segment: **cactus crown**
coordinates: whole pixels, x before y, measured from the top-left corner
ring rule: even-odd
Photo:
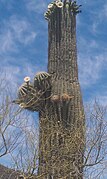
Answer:
[[[75,15],[81,12],[80,8],[81,6],[82,5],[77,5],[76,1],[68,0],[63,0],[65,1],[60,0],[56,0],[52,2],[48,5],[48,8],[45,14],[44,15],[46,20],[49,20],[52,15],[55,11],[57,9],[64,9],[65,11],[65,9],[70,11],[72,13],[70,14],[75,14]]]

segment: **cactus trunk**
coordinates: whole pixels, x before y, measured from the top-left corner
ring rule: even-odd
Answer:
[[[52,84],[51,95],[57,97],[57,101],[54,97],[54,101],[51,97],[46,104],[45,113],[40,113],[40,146],[39,169],[38,173],[42,179],[56,179],[60,178],[73,179],[83,179],[83,159],[85,144],[84,132],[85,124],[84,112],[81,93],[78,77],[77,55],[76,36],[76,14],[70,6],[70,2],[63,1],[65,2],[62,8],[55,7],[48,21],[48,29],[49,33],[48,40],[48,71],[52,76]]]

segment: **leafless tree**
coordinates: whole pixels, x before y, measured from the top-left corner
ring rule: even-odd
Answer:
[[[34,163],[37,161],[36,157],[38,156],[37,153],[37,141],[38,143],[36,128],[34,131],[34,121],[32,125],[32,119],[31,114],[25,111],[22,111],[22,109],[18,107],[13,104],[12,89],[10,89],[9,85],[6,79],[6,75],[2,74],[1,78],[0,79],[0,158],[6,157],[5,156],[5,155],[9,156],[9,158],[14,160],[11,160],[10,168],[12,167],[16,170],[11,170],[7,168],[5,169],[9,175],[9,177],[16,176],[16,173],[21,174],[25,173],[29,173],[33,174],[36,169],[37,163]],[[5,176],[5,171],[0,178],[1,179]],[[17,156],[17,162],[16,159],[15,159]],[[18,161],[18,166],[17,164]]]
[[[50,176],[49,169],[54,172],[55,177],[55,171],[58,170],[59,174],[58,178],[61,179],[60,172],[63,177],[62,179],[67,178],[69,173],[74,176],[78,178],[82,175],[83,177],[88,179],[101,178],[105,171],[107,164],[106,158],[107,156],[107,123],[106,119],[107,115],[107,110],[106,106],[100,105],[97,101],[92,105],[86,105],[85,113],[86,119],[86,125],[84,129],[86,136],[85,135],[86,141],[84,142],[80,136],[81,134],[81,125],[79,125],[78,130],[75,127],[72,131],[70,127],[66,130],[63,130],[63,126],[60,121],[56,122],[51,120],[45,119],[42,128],[42,138],[41,136],[42,141],[40,141],[39,144],[42,142],[42,151],[44,154],[39,151],[38,141],[39,135],[38,137],[38,132],[33,126],[25,130],[25,128],[23,129],[25,133],[25,137],[24,142],[26,143],[21,143],[19,147],[19,151],[15,157],[13,158],[15,166],[17,169],[22,171],[23,175],[27,173],[29,177],[33,177],[36,179],[40,178],[41,179],[45,178],[48,174],[48,172]],[[44,155],[44,157],[41,162],[42,164],[47,166],[44,172],[39,175],[37,175],[39,156]],[[79,156],[81,160],[83,149],[79,146],[83,146],[85,151],[83,156],[84,162],[80,165],[84,166],[78,166]],[[72,161],[73,155],[76,155],[79,154],[77,157],[77,161]],[[73,169],[69,168],[70,164],[74,163],[73,164]],[[83,168],[83,171],[79,171],[78,167]],[[71,155],[71,159],[67,156]],[[47,139],[47,133],[49,134]],[[60,152],[58,151],[60,147]]]
[[[27,175],[27,177],[30,177],[37,173],[38,165],[38,137],[39,139],[38,135],[38,131],[34,125],[34,122],[31,126],[31,123],[30,125],[25,127],[26,126],[21,126],[21,129],[23,132],[24,137],[17,149],[15,154],[13,153],[11,153],[11,155],[13,163],[13,168],[14,168],[19,171],[24,175],[22,176]]]
[[[87,105],[86,108],[86,146],[85,154],[84,159],[84,167],[85,177],[90,179],[99,178],[104,174],[106,168],[107,162],[106,158],[107,158],[107,120],[107,106],[99,105],[101,104],[97,101],[94,101],[96,102],[92,105]]]
[[[19,120],[21,116],[20,115],[20,110],[19,108],[15,108],[12,104],[10,96],[7,92],[8,86],[6,84],[6,79],[3,77],[0,82],[0,157],[2,157],[7,154],[14,150],[17,146],[20,140],[19,141],[20,135],[20,131],[16,130],[16,124]]]

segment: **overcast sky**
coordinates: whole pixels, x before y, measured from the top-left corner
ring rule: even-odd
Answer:
[[[22,84],[24,76],[30,76],[32,79],[36,72],[41,71],[47,70],[48,38],[47,40],[48,35],[47,22],[44,18],[44,14],[50,1],[48,0],[0,0],[0,66],[2,71],[6,72],[8,80],[12,89],[16,89],[16,86]],[[92,101],[96,98],[100,100],[103,104],[107,104],[107,78],[106,80],[107,72],[107,0],[78,0],[78,4],[82,4],[82,13],[77,16],[77,42],[78,54],[79,76],[80,81],[84,102]]]

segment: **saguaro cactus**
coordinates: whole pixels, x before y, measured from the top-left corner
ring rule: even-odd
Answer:
[[[34,83],[25,82],[19,89],[19,98],[14,102],[21,105],[20,106],[26,109],[34,111],[39,111],[39,121],[40,127],[39,148],[40,150],[39,155],[39,159],[38,174],[41,179],[56,179],[60,178],[73,179],[83,179],[83,160],[85,144],[84,130],[85,126],[85,122],[83,106],[82,99],[78,77],[77,57],[76,34],[76,15],[80,12],[79,8],[81,7],[76,4],[76,1],[68,0],[61,1],[57,0],[49,4],[47,12],[44,14],[46,19],[48,22],[48,29],[49,33],[48,38],[48,72],[43,72],[37,73],[34,79]]]
[[[52,87],[51,88],[51,101],[48,102],[47,107],[48,105],[47,112],[44,116],[40,115],[40,142],[40,161],[39,165],[40,167],[39,174],[48,173],[46,178],[52,178],[56,179],[61,177],[63,178],[65,177],[69,179],[71,178],[74,179],[83,178],[83,159],[85,143],[84,134],[84,129],[85,125],[84,114],[82,99],[78,77],[77,55],[76,36],[76,15],[80,12],[79,8],[81,7],[76,4],[76,1],[64,0],[64,2],[60,1],[55,1],[48,6],[49,8],[45,15],[45,16],[48,21],[48,29],[49,33],[48,38],[48,73],[51,74]],[[47,148],[44,147],[46,144]],[[55,129],[53,132],[53,127]],[[47,138],[49,139],[47,142]],[[44,143],[43,138],[45,141]],[[54,121],[54,123],[51,122]]]

